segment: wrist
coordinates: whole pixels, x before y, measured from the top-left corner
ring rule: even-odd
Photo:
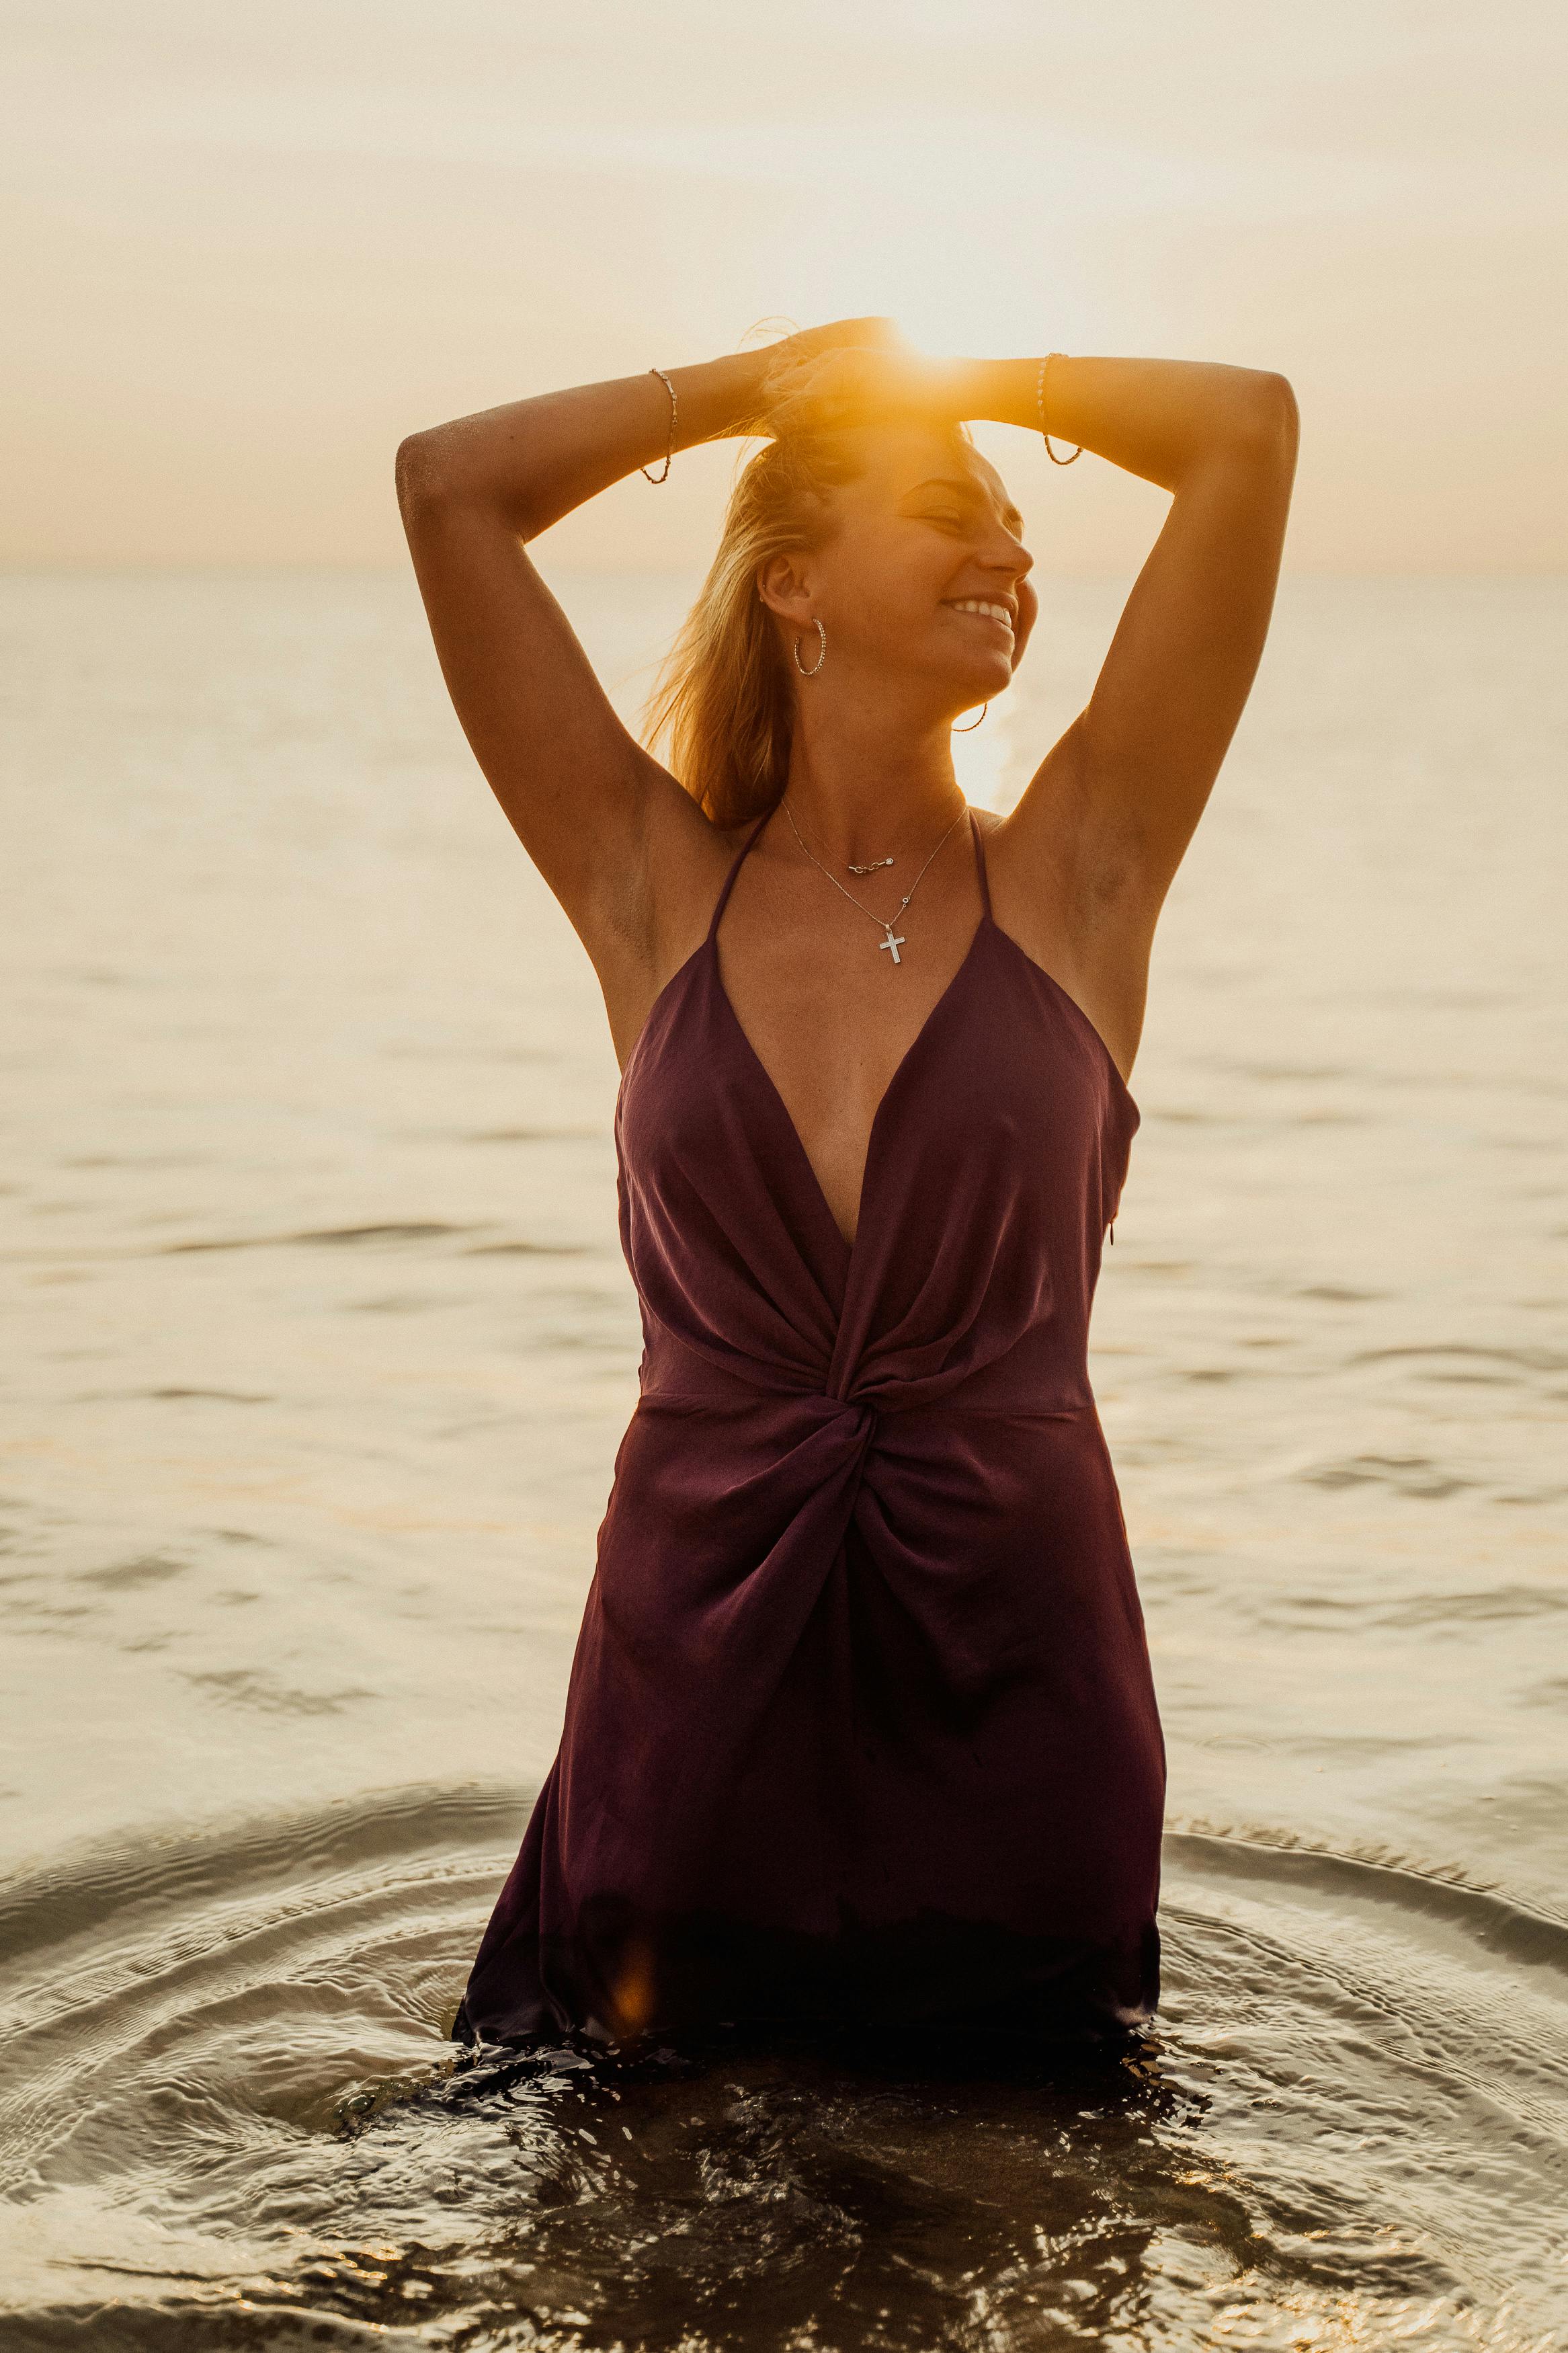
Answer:
[[[752,429],[761,408],[764,364],[769,355],[765,351],[726,353],[713,360],[668,371],[675,385],[679,403],[679,427],[675,447],[683,448],[702,441],[743,435]]]
[[[953,371],[952,396],[959,404],[954,413],[965,419],[984,419],[1037,431],[1039,423],[1036,396],[1037,360],[960,360],[949,364]]]
[[[990,417],[994,413],[992,404],[994,394],[992,379],[995,364],[966,358],[954,358],[925,363],[931,370],[931,396],[933,406],[944,421],[958,421]]]

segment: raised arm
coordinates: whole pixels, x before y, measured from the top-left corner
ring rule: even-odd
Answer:
[[[603,983],[618,1048],[625,1050],[694,910],[710,901],[725,853],[720,836],[677,781],[637,744],[615,713],[569,622],[528,555],[525,543],[640,465],[656,470],[670,445],[670,395],[652,372],[540,395],[414,434],[397,450],[396,481],[403,520],[441,667],[466,737],[510,821],[584,942]],[[789,343],[668,371],[676,394],[675,450],[754,427],[766,372],[784,349],[818,353],[836,341],[869,344],[884,332],[881,322],[856,320],[791,338]]]
[[[1279,375],[1222,365],[1153,361],[1057,357],[1047,369],[1046,420],[1050,431],[1173,493],[1171,510],[1128,602],[1088,705],[1045,759],[1006,823],[1006,857],[1036,902],[1062,977],[1129,1071],[1142,1030],[1152,943],[1160,910],[1208,797],[1256,675],[1272,609],[1296,459],[1298,415],[1290,385]],[[983,365],[963,397],[967,412],[1038,427],[1037,362]]]
[[[527,554],[525,543],[640,465],[657,468],[668,446],[671,406],[664,382],[652,372],[520,400],[411,436],[397,450],[396,484],[404,524],[441,668],[466,736],[505,814],[584,942],[610,996],[623,980],[635,997],[637,968],[656,964],[659,946],[652,839],[685,830],[699,856],[710,827],[676,781],[638,744],[615,713],[568,620]],[[677,448],[738,430],[755,399],[759,356],[745,354],[668,371],[677,392]]]
[[[1291,388],[1280,375],[1223,364],[1053,356],[1046,372],[1044,421],[1050,432],[1171,491],[1173,507],[1129,600],[1089,704],[1045,758],[1016,808],[995,830],[993,868],[1043,953],[1130,1070],[1142,1027],[1150,948],[1159,911],[1209,795],[1256,673],[1272,607],[1296,459],[1297,416]],[[1040,360],[946,361],[883,351],[834,352],[796,365],[774,388],[775,417],[795,406],[831,419],[888,412],[993,420],[1040,430]]]

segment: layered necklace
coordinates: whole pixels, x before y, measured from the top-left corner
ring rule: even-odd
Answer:
[[[967,805],[963,806],[942,836],[902,899],[893,919],[889,922],[878,916],[846,888],[809,848],[800,832],[785,797],[784,808],[799,846],[833,884],[886,935],[878,944],[879,948],[889,951],[895,966],[902,962],[900,950],[905,943],[904,936],[896,933],[895,926],[903,914],[934,858],[967,812]],[[849,872],[867,873],[894,863],[893,857],[874,861],[870,867],[860,867],[847,863]]]

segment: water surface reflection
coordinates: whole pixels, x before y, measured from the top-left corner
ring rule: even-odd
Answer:
[[[33,2346],[93,2341],[174,2348],[309,2342],[658,2349],[1126,2347],[1548,2346],[1568,2168],[1568,1932],[1484,1893],[1317,1853],[1190,1836],[1172,1841],[1165,1908],[1169,2000],[1159,2029],[1116,2052],[1027,2051],[952,2042],[734,2038],[607,2054],[571,2042],[527,2052],[453,2052],[444,2039],[475,1937],[516,1832],[516,1804],[501,1792],[420,1790],[153,1849],[109,1849],[16,1886],[3,1914],[7,2298]]]

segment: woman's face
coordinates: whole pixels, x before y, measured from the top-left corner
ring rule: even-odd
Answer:
[[[1034,561],[1021,541],[1022,520],[994,468],[956,433],[912,425],[864,429],[864,470],[833,494],[834,527],[825,546],[776,561],[763,576],[768,600],[794,635],[805,635],[800,659],[809,669],[817,653],[813,621],[820,616],[838,676],[906,676],[911,694],[940,721],[994,698],[1009,684],[1035,621],[1038,603],[1026,577]]]

